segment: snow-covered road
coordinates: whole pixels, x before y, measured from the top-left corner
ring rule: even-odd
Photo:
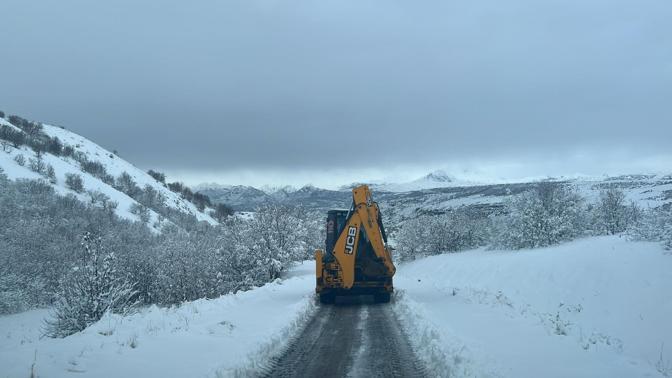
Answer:
[[[322,377],[326,378],[349,377],[425,377],[423,365],[416,357],[389,304],[376,304],[371,301],[352,301],[322,306],[300,335],[292,343],[286,352],[274,359],[265,377]]]

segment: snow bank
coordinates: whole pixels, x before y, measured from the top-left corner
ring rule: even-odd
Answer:
[[[279,352],[291,335],[297,331],[312,314],[315,307],[313,297],[314,271],[312,262],[306,262],[291,271],[289,276],[254,290],[228,295],[212,300],[199,300],[172,308],[161,308],[154,306],[127,317],[110,315],[83,331],[63,339],[40,338],[42,321],[48,314],[47,309],[0,317],[0,377],[29,377],[32,365],[38,377],[71,377],[73,372],[88,377],[124,377],[145,376],[168,377],[213,377],[249,374],[263,367],[263,363],[269,356]]]
[[[490,251],[480,250],[430,257],[400,266],[395,284],[398,291],[395,301],[395,308],[420,355],[437,375],[453,376],[568,377],[619,377],[660,376],[664,371],[672,375],[672,297],[669,292],[672,287],[672,258],[656,243],[629,242],[617,237],[601,237],[581,240],[555,247],[520,251]]]

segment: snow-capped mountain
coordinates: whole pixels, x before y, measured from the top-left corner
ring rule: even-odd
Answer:
[[[462,182],[457,180],[452,176],[443,170],[436,170],[424,176],[409,182],[403,183],[398,183],[376,184],[372,185],[372,188],[383,191],[396,192],[404,192],[421,190],[447,187],[464,186],[471,183]]]
[[[213,224],[217,223],[212,217],[199,209],[181,195],[170,190],[165,183],[159,181],[134,165],[90,140],[64,128],[42,123],[41,130],[36,129],[36,135],[30,137],[46,143],[58,143],[62,146],[58,149],[69,153],[54,153],[47,149],[41,151],[38,158],[37,153],[25,144],[15,145],[3,139],[0,151],[0,167],[9,179],[43,179],[51,183],[57,193],[63,195],[73,195],[84,202],[91,203],[94,195],[101,193],[108,201],[118,203],[115,212],[120,217],[136,221],[141,217],[132,211],[132,207],[140,205],[138,201],[118,188],[114,180],[124,173],[128,174],[139,190],[149,187],[165,199],[163,206],[195,217],[199,220]],[[157,207],[147,206],[150,218],[148,224],[158,230],[171,219],[159,215]],[[18,127],[9,122],[9,118],[0,117],[0,127],[28,140],[29,136],[24,128]],[[68,175],[80,175],[83,189],[75,192],[66,182]],[[96,165],[97,174],[86,172],[83,161]],[[47,167],[53,167],[53,177],[47,180],[46,173]],[[42,173],[34,166],[39,159],[44,166]]]
[[[386,217],[394,219],[410,218],[423,213],[439,213],[466,207],[485,214],[489,214],[501,210],[505,199],[533,188],[539,181],[493,184],[459,184],[444,172],[433,172],[413,182],[418,185],[408,185],[406,191],[397,191],[385,190],[383,185],[370,184],[376,200],[383,206]],[[249,186],[235,186],[203,191],[210,197],[228,204],[238,211],[253,211],[256,206],[269,203],[299,205],[316,210],[323,211],[335,208],[346,208],[350,206],[351,198],[350,185],[337,190],[329,190],[308,186],[295,190],[284,190],[269,193]],[[624,191],[628,201],[632,201],[645,208],[656,207],[672,203],[672,175],[646,175],[640,174],[597,178],[549,179],[543,180],[572,186],[589,201],[596,201],[601,190],[612,187],[618,188]],[[402,189],[400,184],[394,189]]]
[[[428,189],[478,185],[480,182],[466,180],[457,178],[443,170],[435,170],[423,176],[411,181],[405,182],[397,182],[375,181],[363,183],[352,183],[348,185],[341,186],[338,190],[349,190],[361,184],[367,184],[372,190],[388,192],[406,192],[424,190]]]

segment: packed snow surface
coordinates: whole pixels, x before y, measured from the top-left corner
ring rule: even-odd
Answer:
[[[548,377],[654,377],[672,375],[672,256],[655,243],[629,242],[616,236],[585,239],[549,248],[515,251],[493,251],[479,250],[429,257],[400,266],[395,281],[397,292],[395,307],[420,355],[437,376],[459,376]]]
[[[41,377],[209,377],[245,375],[255,371],[269,356],[279,351],[295,331],[313,312],[314,262],[308,262],[293,269],[287,277],[253,290],[224,296],[213,300],[200,300],[171,308],[161,308],[153,306],[128,317],[109,315],[84,331],[62,339],[52,339],[40,336],[42,322],[49,310],[37,310],[19,314],[0,317],[0,377],[30,377],[32,365],[35,375]]]

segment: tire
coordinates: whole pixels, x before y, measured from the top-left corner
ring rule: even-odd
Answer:
[[[335,301],[335,295],[332,293],[319,293],[320,303],[325,304],[333,304]]]
[[[379,293],[374,295],[374,299],[376,303],[389,303],[391,298],[391,297],[390,293],[385,292],[383,293]]]

